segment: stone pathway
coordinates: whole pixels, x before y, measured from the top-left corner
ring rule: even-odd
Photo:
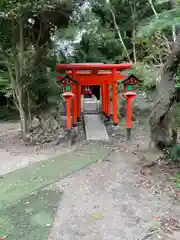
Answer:
[[[92,98],[83,98],[82,96],[83,113],[85,129],[86,135],[86,139],[89,140],[103,140],[108,141],[109,139],[104,123],[102,121],[100,114],[98,114],[98,105],[96,97],[95,98],[94,94]]]
[[[109,140],[109,136],[108,135],[105,127],[104,124],[101,119],[100,115],[96,114],[85,114],[84,117],[85,130],[86,134],[86,139],[89,140],[103,140],[107,141]]]

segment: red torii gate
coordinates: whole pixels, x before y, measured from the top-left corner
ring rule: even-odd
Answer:
[[[72,83],[71,85],[72,89],[72,93],[76,96],[72,99],[72,125],[76,127],[77,121],[80,117],[81,113],[81,87],[84,86],[100,85],[101,89],[102,99],[102,110],[108,118],[110,115],[110,85],[112,85],[112,92],[113,114],[113,119],[114,125],[118,125],[118,113],[117,90],[117,82],[120,80],[124,80],[126,76],[121,75],[120,71],[128,69],[132,67],[132,63],[114,64],[93,64],[56,64],[56,68],[60,73],[64,73],[71,77],[75,81],[77,81],[77,85]],[[62,78],[60,75],[59,80]],[[71,121],[68,118],[67,121]]]

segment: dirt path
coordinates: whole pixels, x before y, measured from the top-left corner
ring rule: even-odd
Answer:
[[[180,232],[176,231],[177,220],[180,220],[180,204],[178,200],[174,198],[174,193],[171,187],[168,183],[164,185],[161,183],[162,177],[160,173],[149,177],[140,175],[141,165],[140,158],[131,152],[138,148],[142,149],[147,147],[148,141],[147,129],[138,125],[134,132],[134,136],[131,143],[124,142],[124,134],[121,130],[116,130],[112,133],[115,150],[106,160],[97,163],[84,170],[80,171],[69,177],[60,181],[51,187],[64,192],[50,233],[49,240],[117,240],[147,240],[151,239],[156,240],[160,239],[167,240],[173,239],[176,240],[180,239]],[[32,162],[37,161],[72,150],[65,146],[59,146],[56,148],[47,146],[40,150],[36,147],[27,147],[18,142],[18,133],[17,126],[14,126],[10,139],[6,134],[1,137],[0,154],[0,173],[4,173],[17,168],[25,166]],[[0,124],[0,130],[7,129],[9,125],[5,127]],[[173,230],[171,234],[166,232]]]
[[[83,171],[77,173],[71,177],[56,184],[56,187],[64,190],[64,197],[60,203],[51,234],[49,239],[58,240],[63,239],[68,240],[72,239],[95,240],[140,240],[147,235],[150,228],[157,227],[158,222],[154,225],[155,218],[164,215],[167,217],[173,217],[180,220],[179,203],[172,202],[172,198],[166,193],[160,192],[155,184],[149,188],[143,186],[143,183],[139,176],[139,169],[138,165],[139,159],[126,152],[122,148],[121,152],[113,153],[109,159],[111,161],[100,162]],[[158,228],[158,232],[154,232],[154,239],[159,239],[157,234],[163,235]],[[173,239],[180,239],[180,233],[176,232]],[[171,239],[167,237],[161,239]]]
[[[149,178],[140,175],[141,165],[139,157],[131,153],[139,144],[142,149],[146,147],[148,143],[147,132],[146,128],[141,129],[138,125],[138,133],[132,142],[128,144],[122,139],[119,139],[123,136],[120,132],[113,135],[119,135],[118,140],[123,147],[116,151],[105,161],[100,162],[93,165],[87,169],[79,172],[70,177],[60,181],[55,187],[64,191],[64,195],[60,203],[51,233],[48,240],[102,240],[141,240],[152,239],[156,240],[160,239],[167,240],[173,239],[176,240],[180,239],[180,231],[173,231],[177,228],[179,230],[177,221],[180,220],[180,202],[174,199],[174,193],[170,185],[163,182],[160,174]]]

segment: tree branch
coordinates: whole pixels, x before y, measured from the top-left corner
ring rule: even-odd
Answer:
[[[127,58],[129,62],[132,62],[130,57],[126,46],[123,40],[121,33],[117,24],[115,15],[113,10],[110,5],[110,0],[106,0],[106,3],[108,6],[112,15],[114,25],[116,30],[118,34],[119,39],[124,50]]]

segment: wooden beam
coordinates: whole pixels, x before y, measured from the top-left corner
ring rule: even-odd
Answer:
[[[119,70],[123,70],[130,69],[132,67],[132,63],[124,63],[120,64],[56,64],[56,69],[59,70],[73,70],[71,69],[79,70],[90,70],[94,68],[97,68],[99,70],[110,70],[114,69]]]

